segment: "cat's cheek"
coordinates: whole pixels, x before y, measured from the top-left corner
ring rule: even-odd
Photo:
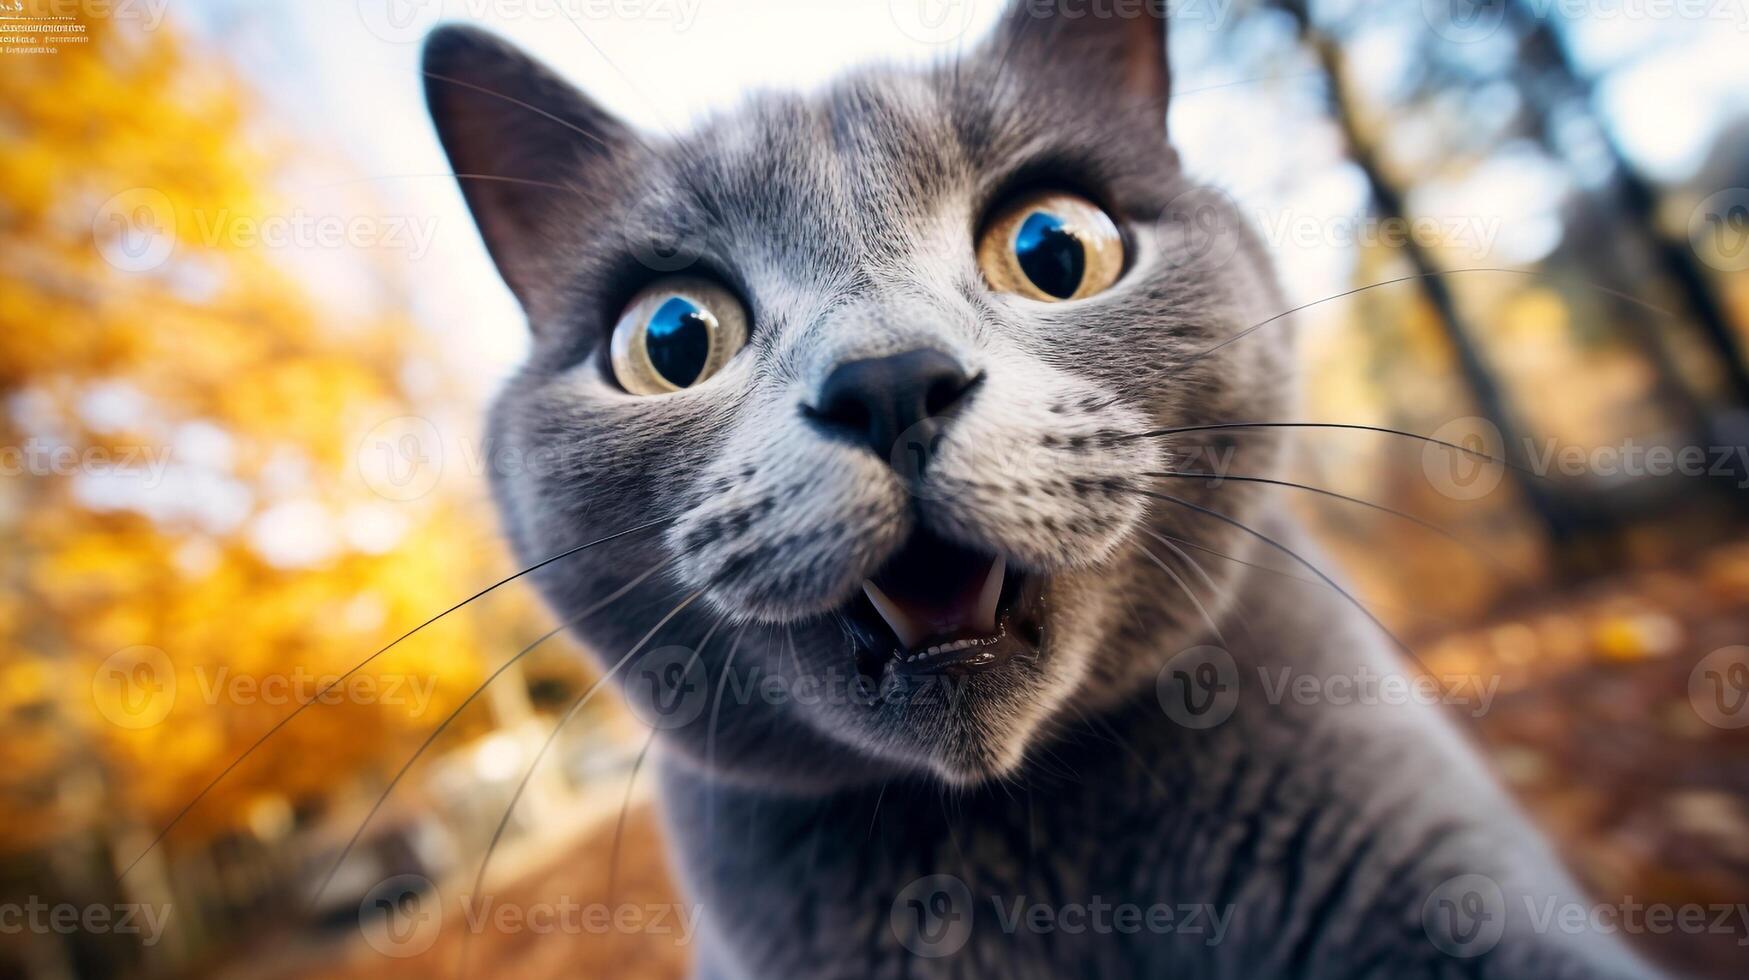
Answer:
[[[1108,390],[1021,356],[991,358],[986,382],[970,409],[948,430],[924,491],[923,520],[944,536],[1000,553],[1032,571],[1045,572],[1097,566],[1109,560],[1140,525],[1149,503],[1142,492],[1148,472],[1163,468],[1164,458],[1156,440],[1141,438],[1151,420],[1125,405]]]
[[[786,622],[831,611],[859,592],[862,580],[911,533],[907,496],[881,462],[853,448],[821,441],[788,412],[752,413],[738,424],[709,463],[691,475],[699,502],[680,515],[666,537],[681,577],[694,587],[708,589],[711,601],[725,612],[769,622]]]

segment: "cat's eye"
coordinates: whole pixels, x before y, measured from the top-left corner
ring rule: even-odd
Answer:
[[[1086,198],[1066,192],[1046,191],[1026,194],[1003,205],[992,215],[980,237],[976,253],[981,270],[993,289],[1047,302],[1085,298],[1111,287],[1122,270],[1124,255],[1122,236],[1109,216]]]
[[[628,393],[660,396],[699,384],[714,375],[747,341],[747,321],[744,307],[734,295],[713,281],[694,277],[669,277],[641,290],[626,306],[614,329],[610,346],[613,375]]]

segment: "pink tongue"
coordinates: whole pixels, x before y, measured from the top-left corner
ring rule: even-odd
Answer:
[[[872,603],[907,648],[929,639],[953,639],[993,633],[996,600],[1002,584],[1003,566],[1001,558],[960,548],[935,539],[923,539],[908,546],[864,588]]]
[[[927,591],[916,588],[915,583],[896,579],[889,575],[878,576],[873,582],[906,616],[927,627],[930,634],[943,634],[974,628],[982,587],[991,559],[984,559],[983,567],[956,581],[947,583],[938,591]]]

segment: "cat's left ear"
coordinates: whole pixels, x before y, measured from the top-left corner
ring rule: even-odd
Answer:
[[[1167,44],[1167,0],[1111,0],[1101,3],[1072,0],[1018,0],[1004,15],[989,46],[1010,71],[1024,71],[1061,91],[1091,95],[1112,108],[1122,108],[1151,121],[1164,139],[1170,77]]]
[[[495,35],[472,28],[445,25],[428,36],[423,56],[426,98],[434,125],[490,254],[536,331],[561,313],[567,276],[567,239],[613,187],[616,167],[624,166],[636,139],[633,131],[562,78]]]

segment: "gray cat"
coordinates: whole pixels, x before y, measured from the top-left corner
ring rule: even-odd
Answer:
[[[1311,578],[1323,562],[1259,484],[1185,477],[1221,457],[1230,473],[1265,478],[1278,471],[1279,431],[1186,428],[1291,417],[1291,332],[1263,250],[1229,206],[1184,175],[1166,138],[1165,18],[1157,10],[1025,4],[1012,9],[983,46],[929,71],[857,70],[813,95],[763,95],[682,137],[637,134],[542,67],[490,35],[450,26],[431,35],[425,54],[429,108],[488,248],[533,325],[532,355],[491,411],[495,495],[515,550],[528,564],[610,533],[639,529],[536,572],[539,587],[661,733],[660,785],[678,872],[704,914],[696,967],[706,977],[1090,976],[1639,978],[1652,974],[1610,936],[1563,928],[1581,893],[1435,707],[1319,695],[1327,681],[1401,675],[1400,653],[1344,594]],[[1263,564],[1286,565],[1315,587],[1288,582]]]

